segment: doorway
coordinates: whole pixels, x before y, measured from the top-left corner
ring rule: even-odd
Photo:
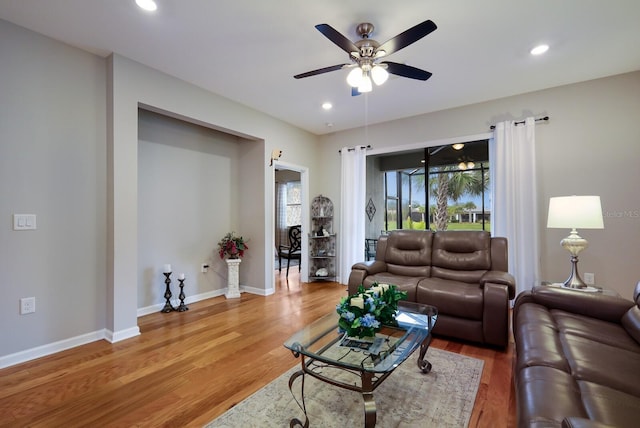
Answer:
[[[272,229],[273,233],[271,262],[274,273],[277,268],[277,248],[280,243],[286,244],[288,239],[285,230],[294,223],[301,225],[302,235],[302,253],[300,263],[300,282],[308,282],[308,241],[309,219],[309,199],[308,168],[279,161],[274,161],[273,188],[274,197],[272,203],[273,220]],[[282,192],[288,193],[290,197],[285,202],[281,196]]]

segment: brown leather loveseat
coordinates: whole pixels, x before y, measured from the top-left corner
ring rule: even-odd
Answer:
[[[409,301],[433,305],[438,309],[438,319],[434,328],[434,334],[503,347],[508,344],[509,302],[515,296],[515,280],[508,272],[507,239],[492,236],[486,231],[438,231],[396,230],[385,236],[381,236],[378,242],[375,260],[354,264],[349,278],[348,292],[353,295],[361,284],[368,289],[374,282],[392,284],[407,292]]]
[[[513,316],[513,328],[516,350],[514,365],[514,380],[516,391],[518,427],[621,427],[640,427],[640,282],[634,293],[634,301],[599,293],[579,291],[549,286],[542,286],[520,293],[515,301]]]

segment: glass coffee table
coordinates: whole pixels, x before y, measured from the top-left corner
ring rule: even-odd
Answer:
[[[437,318],[437,309],[433,306],[401,301],[398,306],[396,318],[399,326],[384,326],[377,334],[373,344],[362,344],[344,337],[343,333],[338,333],[338,323],[339,315],[335,312],[327,315],[310,324],[290,337],[284,344],[296,358],[301,356],[301,369],[290,376],[289,389],[294,397],[293,386],[296,379],[301,376],[301,401],[296,400],[305,415],[305,422],[295,418],[290,421],[290,427],[298,426],[309,427],[309,422],[304,397],[304,376],[308,375],[332,385],[361,393],[364,401],[365,427],[374,427],[376,422],[376,407],[373,392],[387,377],[417,349],[421,349],[416,363],[423,374],[429,373],[433,366],[424,358],[431,341],[431,333]]]

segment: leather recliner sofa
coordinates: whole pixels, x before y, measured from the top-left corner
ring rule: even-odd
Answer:
[[[635,287],[634,301],[604,294],[572,290],[549,286],[542,286],[520,293],[515,300],[513,315],[513,328],[516,350],[514,365],[518,427],[640,427],[640,283]]]
[[[499,237],[492,237],[486,231],[438,231],[396,230],[380,237],[377,247],[375,260],[353,264],[348,285],[348,293],[353,295],[361,284],[367,289],[374,283],[386,283],[395,285],[400,289],[407,292],[409,301],[432,305],[438,309],[438,319],[432,333],[475,342],[503,347],[508,344],[509,324],[509,301],[515,297],[515,280],[508,272],[507,239]]]

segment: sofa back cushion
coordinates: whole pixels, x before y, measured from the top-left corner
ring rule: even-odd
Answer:
[[[628,310],[622,318],[622,324],[625,329],[630,336],[634,338],[634,340],[640,344],[640,282],[638,282],[635,288],[633,297],[637,305]]]
[[[432,249],[432,266],[431,277],[441,278],[477,284],[484,273],[491,269],[491,237],[488,231],[440,231],[434,233]]]
[[[387,236],[384,260],[387,264],[387,272],[393,274],[407,276],[426,277],[430,277],[431,252],[433,233],[429,231],[409,230],[397,230],[392,232]]]

